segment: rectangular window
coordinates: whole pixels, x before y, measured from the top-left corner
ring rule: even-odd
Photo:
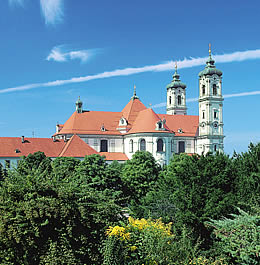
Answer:
[[[184,153],[185,151],[185,142],[183,141],[179,141],[178,144],[179,149],[178,147],[179,154],[180,153]]]
[[[205,119],[205,112],[203,110],[202,114],[202,118]]]
[[[100,152],[108,152],[108,141],[106,140],[101,140]]]
[[[110,142],[110,152],[115,152],[115,139],[111,139]]]
[[[214,111],[214,119],[217,119],[217,111]]]

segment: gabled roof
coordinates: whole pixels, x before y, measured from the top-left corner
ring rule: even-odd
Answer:
[[[137,98],[132,98],[124,108],[122,111],[122,114],[124,118],[128,121],[128,124],[132,125],[136,118],[139,112],[143,110],[147,109],[143,103]]]
[[[156,124],[160,121],[161,121],[160,117],[151,109],[149,108],[139,112],[137,118],[136,118],[132,127],[128,132],[129,134],[134,133],[157,132],[155,133],[160,132],[158,133],[165,132],[170,132],[169,128],[164,123],[164,130],[160,130],[156,129]]]
[[[59,157],[85,157],[86,155],[97,154],[99,153],[96,151],[83,141],[79,136],[75,135],[73,135],[66,144],[59,155]]]

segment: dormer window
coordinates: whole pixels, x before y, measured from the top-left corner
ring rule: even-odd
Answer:
[[[156,124],[156,130],[164,130],[164,124],[165,122],[160,120],[160,122],[159,120]]]
[[[126,126],[127,124],[127,120],[123,117],[122,117],[119,122],[119,126]]]
[[[104,125],[101,126],[101,131],[103,131],[103,132],[107,130],[105,129]]]
[[[178,133],[183,133],[183,131],[180,127],[178,130]]]

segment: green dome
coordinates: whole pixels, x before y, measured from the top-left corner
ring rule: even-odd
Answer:
[[[208,60],[207,60],[205,69],[200,72],[199,73],[199,77],[201,77],[205,75],[210,75],[217,74],[218,76],[222,76],[222,72],[216,68],[214,64],[216,62],[212,59],[211,54]]]
[[[167,85],[167,89],[172,88],[178,88],[180,87],[184,89],[186,88],[186,85],[185,84],[181,82],[180,77],[180,76],[177,72],[177,70],[176,70],[173,76],[173,79],[171,83]]]

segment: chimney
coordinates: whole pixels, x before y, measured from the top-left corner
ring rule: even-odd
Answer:
[[[25,141],[24,136],[21,136],[21,140],[23,144]]]

